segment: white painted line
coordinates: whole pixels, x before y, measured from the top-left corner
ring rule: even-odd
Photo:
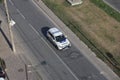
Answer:
[[[28,73],[32,73],[32,71],[28,71]]]
[[[10,0],[8,1],[12,4],[10,5],[14,5],[12,1]]]
[[[57,24],[56,22],[55,24],[55,21],[51,19],[51,17],[42,9],[32,0],[32,1],[40,10],[41,11],[42,11],[44,15],[46,15],[49,20],[58,28],[59,28]]]
[[[101,71],[100,74],[105,74],[105,72],[103,71]]]
[[[104,2],[115,10],[120,13],[120,11],[111,4],[105,0],[103,0]]]
[[[74,77],[76,80],[79,80],[77,77],[71,70],[64,62],[57,54],[49,45],[42,37],[41,38],[52,51],[63,64]]]
[[[40,34],[39,34],[37,30],[36,32],[36,30],[30,23],[29,25],[36,33],[36,34],[40,36]]]
[[[64,62],[57,54],[49,45],[42,37],[41,38],[46,44],[53,52],[57,57],[63,64],[74,77],[76,80],[79,80],[77,77],[71,70]],[[41,10],[52,22],[53,24],[54,22],[54,26],[55,24],[57,28],[59,26],[49,17],[51,16],[46,15],[48,14],[44,12],[36,3],[32,0],[35,5],[40,9],[41,9]]]
[[[28,68],[31,68],[33,66],[31,65],[27,65]]]
[[[48,14],[44,11],[46,10],[44,10],[38,6],[35,2],[36,1],[31,0],[40,10],[41,11],[42,11],[45,16],[55,25],[58,29],[62,30],[60,26],[59,28],[59,26]],[[63,32],[64,34],[66,33],[64,32]]]
[[[18,10],[20,9],[16,9],[19,14],[25,19],[24,15]]]
[[[79,80],[76,76],[71,70],[64,62],[57,54],[50,46],[44,39],[42,36],[41,38],[43,41],[52,51],[63,64],[74,77],[76,80]],[[30,26],[37,34],[37,35],[41,36],[40,35],[31,24],[29,24]]]

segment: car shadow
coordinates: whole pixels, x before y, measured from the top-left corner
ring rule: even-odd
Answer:
[[[47,35],[47,31],[51,28],[46,26],[42,28],[41,31],[42,33],[45,37],[54,47],[55,48],[57,49],[56,45],[51,41]]]
[[[44,36],[48,39],[47,34],[47,32],[50,28],[46,26],[42,28],[41,31]]]

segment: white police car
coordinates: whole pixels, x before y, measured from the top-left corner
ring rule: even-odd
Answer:
[[[69,48],[71,45],[70,41],[65,37],[67,36],[64,36],[64,35],[61,31],[56,28],[51,28],[47,31],[47,35],[48,37],[53,43],[57,48],[57,49],[61,50],[67,48]]]
[[[5,79],[1,77],[0,80],[5,80]]]

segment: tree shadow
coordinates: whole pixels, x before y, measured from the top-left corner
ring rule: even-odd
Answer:
[[[11,49],[12,49],[12,45],[8,38],[7,37],[4,32],[1,28],[0,26],[0,31],[8,44]]]
[[[49,42],[54,46],[55,46],[56,50],[57,49],[56,45],[48,38],[47,33],[47,31],[51,28],[46,26],[42,28],[41,31],[42,33]]]

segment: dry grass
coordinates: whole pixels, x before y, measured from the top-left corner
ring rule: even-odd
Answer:
[[[81,26],[84,31],[90,35],[93,39],[94,40],[101,46],[110,52],[113,53],[114,56],[120,56],[120,35],[119,37],[120,31],[120,23],[116,21],[116,20],[109,16],[102,10],[97,7],[88,0],[84,0],[84,3],[81,5],[72,7],[68,7],[64,6],[65,7],[65,11],[74,19],[79,23],[82,25],[83,26]],[[52,0],[62,5],[63,3],[64,5],[65,0]]]

